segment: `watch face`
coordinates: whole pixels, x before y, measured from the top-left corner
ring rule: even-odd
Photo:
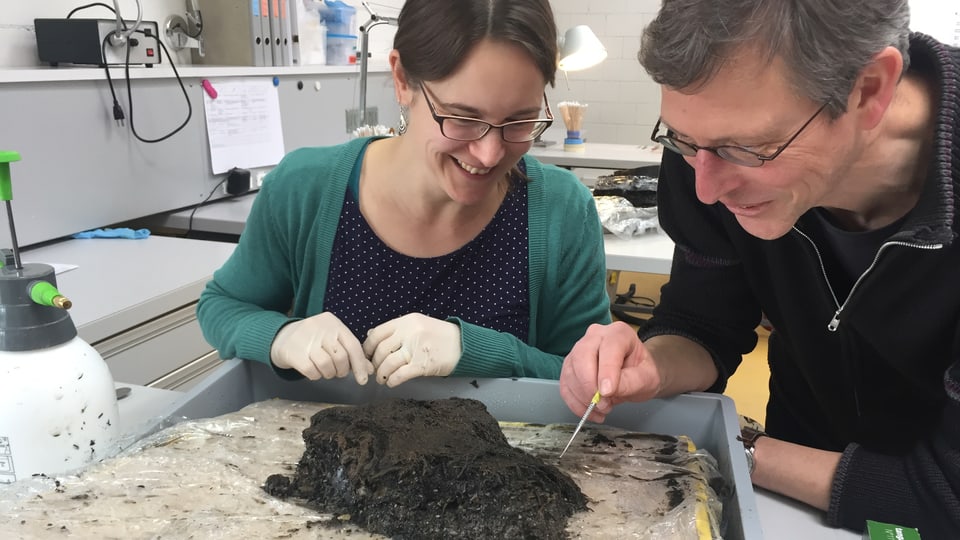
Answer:
[[[745,448],[745,455],[748,468],[748,473],[752,475],[755,468],[755,459],[753,446],[749,448]]]

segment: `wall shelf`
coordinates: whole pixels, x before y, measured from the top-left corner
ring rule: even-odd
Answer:
[[[270,67],[231,66],[182,65],[176,68],[182,78],[202,78],[245,76],[324,75],[360,75],[360,65],[331,66],[321,65]],[[0,69],[0,83],[51,82],[94,80],[105,80],[104,68],[94,67],[75,67],[69,66],[59,67],[39,66],[35,67]],[[174,78],[173,69],[168,65],[161,65],[150,68],[139,66],[130,66],[130,79],[143,79]],[[111,76],[116,79],[123,79],[124,71],[122,66],[111,67]],[[389,72],[388,65],[372,65],[368,68],[370,72]]]

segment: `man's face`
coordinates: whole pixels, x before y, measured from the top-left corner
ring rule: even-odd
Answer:
[[[839,120],[831,122],[825,111],[817,115],[775,159],[755,168],[734,164],[709,151],[701,150],[694,156],[684,158],[696,170],[696,193],[701,202],[711,205],[719,202],[729,210],[747,232],[761,239],[775,239],[787,233],[803,213],[813,207],[827,204],[838,180],[845,172],[853,143],[853,134],[843,135],[844,125]],[[728,63],[719,74],[706,85],[688,93],[664,87],[662,91],[661,118],[665,129],[671,130],[676,139],[701,147],[727,145],[744,147],[762,155],[771,155],[787,142],[822,105],[796,96],[783,75],[783,68],[779,60],[762,67],[755,60],[745,57]]]

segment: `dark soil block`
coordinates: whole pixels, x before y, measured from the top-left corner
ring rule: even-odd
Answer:
[[[509,445],[497,422],[481,402],[470,399],[454,398],[430,401],[396,399],[355,407],[335,407],[316,412],[304,434],[306,449],[293,478],[272,474],[263,488],[273,496],[300,498],[323,512],[350,516],[348,520],[369,531],[400,539],[564,538],[567,517],[586,508],[586,498],[573,480],[553,466]]]

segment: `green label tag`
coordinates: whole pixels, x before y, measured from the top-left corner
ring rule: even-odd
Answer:
[[[863,540],[921,540],[918,529],[891,524],[867,520],[866,525],[866,529],[863,536]]]

